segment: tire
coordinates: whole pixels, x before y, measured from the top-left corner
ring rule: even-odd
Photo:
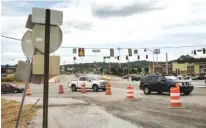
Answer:
[[[151,91],[149,87],[148,86],[144,86],[143,91],[145,92],[143,93],[147,95],[151,94]]]
[[[183,92],[184,95],[188,95],[192,92]]]
[[[94,86],[92,87],[94,92],[98,92],[99,88],[98,85],[94,84],[96,85],[92,85]]]
[[[72,85],[71,90],[73,91],[71,92],[76,92],[77,90],[76,85]]]
[[[163,93],[162,92],[158,92],[159,95]]]

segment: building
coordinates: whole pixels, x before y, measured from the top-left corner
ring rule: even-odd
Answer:
[[[150,74],[155,72],[155,73],[159,73],[164,74],[166,73],[166,64],[161,64],[157,65],[154,65],[154,72],[153,71],[153,65],[149,65],[149,72]],[[170,64],[168,64],[168,74],[172,74],[172,65]]]
[[[172,63],[173,71],[172,69],[173,73],[179,74],[192,75],[206,74],[206,62],[199,62],[194,63]]]
[[[16,72],[16,66],[5,66],[1,65],[1,73],[12,74]]]

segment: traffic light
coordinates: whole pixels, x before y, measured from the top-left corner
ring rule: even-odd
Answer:
[[[139,61],[140,57],[140,56],[138,55],[137,57]]]
[[[117,56],[117,60],[119,60],[119,56]]]
[[[204,47],[203,50],[203,54],[206,54],[206,49]]]
[[[134,54],[138,54],[138,50],[136,48],[134,51]]]
[[[128,60],[128,56],[126,56],[126,60]]]
[[[128,49],[128,55],[131,56],[132,56],[132,49]]]
[[[76,49],[74,47],[73,51],[73,54],[76,54]]]
[[[148,59],[148,55],[146,55],[146,59]]]
[[[80,48],[78,49],[79,57],[85,56],[84,48]]]
[[[113,57],[114,57],[114,49],[110,49],[110,56]]]
[[[194,55],[196,55],[196,50],[194,50]]]
[[[106,58],[104,55],[103,59],[105,60]]]

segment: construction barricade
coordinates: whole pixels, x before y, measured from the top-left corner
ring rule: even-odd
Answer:
[[[134,91],[133,86],[129,85],[127,87],[127,100],[134,100],[135,99],[134,95]]]
[[[63,85],[60,84],[59,86],[59,90],[58,94],[63,94],[64,92]]]
[[[86,89],[86,85],[87,84],[83,83],[81,85],[81,93],[87,93]]]
[[[105,95],[111,95],[112,94],[111,91],[111,84],[108,82],[107,81],[106,88]]]

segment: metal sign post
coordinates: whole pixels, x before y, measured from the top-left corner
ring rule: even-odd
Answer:
[[[44,85],[43,100],[43,128],[48,128],[48,87],[49,71],[49,57],[50,41],[50,10],[48,9],[46,9],[46,15],[45,30],[45,47],[44,51],[45,49],[44,60]]]

